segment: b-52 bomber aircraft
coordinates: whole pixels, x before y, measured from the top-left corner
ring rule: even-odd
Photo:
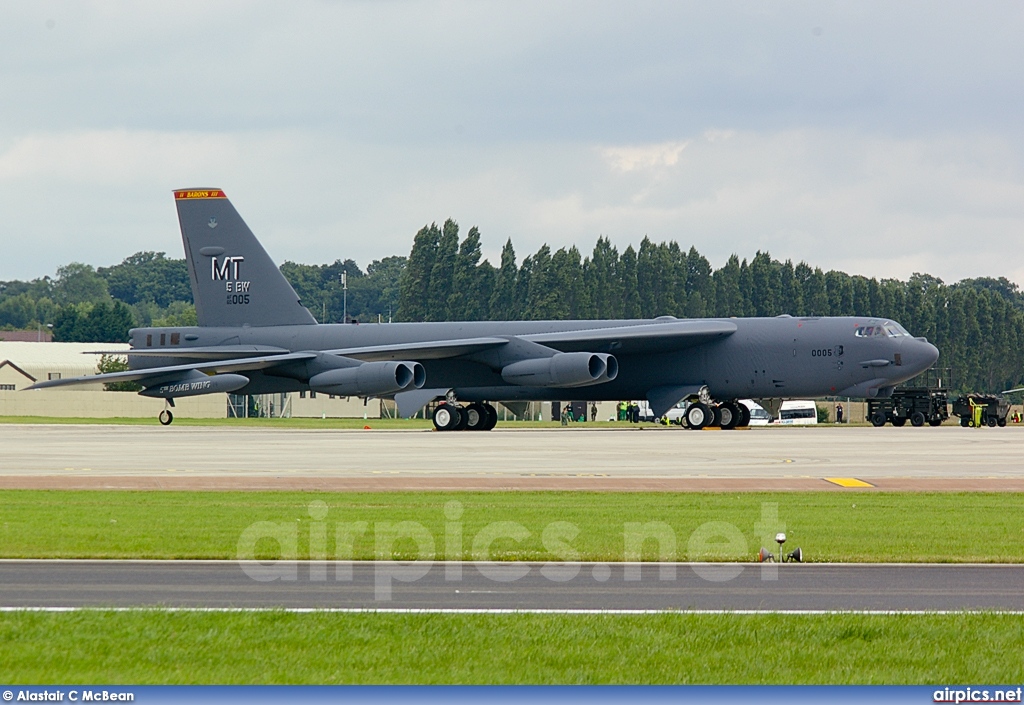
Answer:
[[[173,407],[175,398],[214,393],[258,394],[309,391],[345,396],[394,398],[400,416],[409,417],[437,399],[432,421],[438,430],[491,430],[498,419],[492,403],[500,402],[512,408],[533,401],[611,401],[647,398],[656,418],[681,401],[690,401],[683,419],[690,428],[713,426],[729,429],[749,424],[749,413],[739,398],[770,399],[839,396],[859,398],[886,397],[897,384],[931,367],[939,351],[924,339],[913,337],[895,321],[868,317],[797,317],[706,319],[603,320],[362,324],[318,324],[220,189],[187,189],[174,192],[197,315],[197,327],[139,328],[130,331],[129,371],[39,382],[29,389],[111,381],[139,381],[144,396],[163,398]],[[166,426],[174,417],[167,407],[159,416]]]

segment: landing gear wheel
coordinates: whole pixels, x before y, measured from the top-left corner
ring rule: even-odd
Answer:
[[[943,420],[939,418],[935,418],[928,421],[928,422],[931,427],[937,427],[941,425]]]
[[[685,416],[687,423],[690,428],[699,430],[711,424],[713,420],[714,416],[710,408],[701,402],[697,402],[690,405],[685,412]]]
[[[159,412],[158,419],[161,425],[167,426],[172,423],[174,418],[173,414],[170,410],[166,409]]]
[[[998,419],[997,423],[999,427],[1005,427],[1007,423],[1006,419],[1005,418],[1002,418]]]
[[[873,426],[877,427],[881,427],[885,425],[886,421],[886,417],[884,413],[878,412],[871,416],[870,420]]]
[[[488,431],[492,430],[496,426],[497,420],[497,411],[491,404],[484,404],[483,407],[487,417],[484,425],[481,430]]]
[[[730,402],[726,402],[719,407],[720,427],[725,430],[729,430],[734,428],[739,425],[742,419],[741,413],[736,403]]]
[[[432,419],[436,429],[440,431],[447,431],[456,430],[459,425],[462,421],[463,415],[458,406],[445,403],[442,403],[435,408]]]
[[[483,430],[488,419],[488,415],[483,405],[476,403],[472,403],[461,411],[465,417],[465,426],[466,430],[474,431]]]
[[[903,417],[898,417],[894,416],[892,419],[892,425],[898,427],[902,427],[906,424],[907,418]],[[884,425],[884,423],[880,425]]]
[[[915,427],[919,427],[923,426],[926,420],[924,414],[918,411],[912,414],[910,418],[911,424]]]
[[[750,410],[745,404],[739,403],[737,405],[739,411],[740,417],[735,427],[740,427],[744,428],[750,426]]]

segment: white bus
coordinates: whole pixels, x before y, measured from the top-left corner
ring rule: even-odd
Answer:
[[[773,422],[785,425],[802,425],[817,424],[817,409],[814,401],[806,400],[788,400],[782,402],[779,414],[779,418]]]

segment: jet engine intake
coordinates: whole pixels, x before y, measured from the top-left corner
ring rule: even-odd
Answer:
[[[249,383],[249,378],[239,374],[219,374],[211,376],[194,370],[189,373],[175,379],[151,386],[138,393],[142,396],[165,399],[169,399],[215,393],[227,393],[235,391],[243,387]]]
[[[386,395],[408,390],[422,388],[426,380],[425,370],[420,363],[408,361],[366,362],[354,367],[331,370],[317,374],[309,379],[310,390],[341,396],[375,396]]]
[[[507,383],[522,386],[577,387],[592,385],[614,380],[618,372],[618,363],[614,356],[601,353],[573,352],[575,353],[557,353],[550,357],[529,359],[509,364],[502,369],[501,376]]]

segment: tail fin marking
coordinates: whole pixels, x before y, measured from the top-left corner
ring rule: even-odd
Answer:
[[[218,189],[183,189],[174,193],[199,326],[239,327],[244,326],[307,325],[317,323],[309,311],[302,306],[294,290],[222,191]]]

